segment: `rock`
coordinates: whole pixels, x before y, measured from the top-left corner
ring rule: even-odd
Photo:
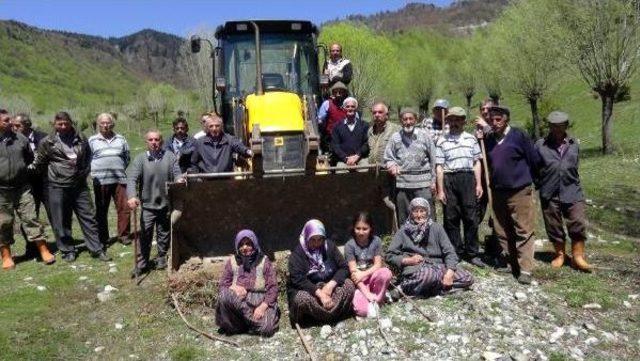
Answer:
[[[104,292],[109,293],[113,292],[118,291],[118,289],[110,285],[106,285],[104,288]]]
[[[528,355],[524,353],[514,353],[509,355],[512,361],[527,361],[530,359]]]
[[[380,327],[383,329],[388,329],[392,327],[392,322],[390,318],[384,318],[380,319]]]
[[[578,330],[574,327],[573,326],[569,328],[569,334],[574,337],[577,337],[579,334]]]
[[[540,248],[544,247],[545,242],[549,242],[548,241],[547,239],[537,239],[534,241],[535,247]]]
[[[118,330],[122,330],[124,327],[124,325],[120,323],[116,323],[115,325],[115,329]]]
[[[623,300],[623,305],[627,308],[631,308],[631,304],[630,302],[625,300],[624,302]]]
[[[460,339],[461,337],[462,336],[458,335],[450,334],[452,335],[447,335],[446,338],[447,342],[453,343],[457,343]]]
[[[103,351],[104,349],[105,351],[105,347],[103,346],[99,346],[95,348],[94,351],[94,352],[99,353]]]
[[[543,361],[547,361],[548,359],[548,358],[543,352],[538,349],[536,349],[537,360]]]
[[[551,343],[555,343],[563,336],[565,332],[564,328],[560,327],[550,335],[549,342]]]
[[[88,277],[86,276],[81,276],[77,279],[80,281],[84,281],[88,280]]]
[[[119,252],[119,257],[122,258],[127,255],[132,253],[130,252],[121,252],[120,254]]]
[[[35,288],[39,291],[45,291],[46,289],[46,287],[44,286],[38,286]]]
[[[501,354],[494,352],[488,351],[486,351],[482,353],[482,359],[486,361],[495,361],[501,358],[502,356]]]
[[[615,337],[612,333],[605,331],[601,331],[602,336],[608,341],[612,341],[616,338]]]
[[[320,334],[321,338],[325,339],[329,337],[329,336],[332,332],[332,330],[331,326],[327,325],[323,325],[320,331]]]
[[[360,351],[363,356],[367,356],[369,352],[367,347],[366,345],[362,345],[360,349]]]
[[[392,332],[396,333],[400,333],[400,329],[397,327],[393,327],[392,330]]]
[[[585,322],[583,325],[584,328],[591,331],[595,331],[596,329],[595,325],[594,325],[591,323]]]
[[[596,303],[590,303],[582,306],[583,309],[600,309],[603,307],[600,304]]]
[[[600,341],[595,337],[589,337],[583,342],[588,345],[593,345],[598,343]]]
[[[519,301],[526,301],[528,297],[526,293],[522,292],[516,292],[514,295],[515,299]]]
[[[640,294],[630,294],[629,293],[628,298],[632,300],[636,300],[640,298]]]
[[[118,272],[118,269],[115,267],[110,267],[108,271],[108,273],[114,274]]]
[[[535,280],[532,280],[531,285],[532,286],[538,286],[539,284],[539,282]]]
[[[33,277],[25,277],[23,280],[26,282],[32,281],[33,279]]]
[[[570,350],[570,354],[573,359],[580,361],[584,360],[584,354],[581,350],[576,347],[575,347]]]
[[[116,267],[117,266],[116,263],[111,262],[108,264],[108,267],[112,268],[110,267]]]
[[[104,292],[99,292],[97,295],[98,300],[101,302],[105,302],[110,300],[113,298],[113,294],[109,292],[106,292],[102,291]]]

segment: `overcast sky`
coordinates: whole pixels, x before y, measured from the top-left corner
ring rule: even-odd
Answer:
[[[181,36],[185,36],[192,30],[205,27],[212,29],[228,20],[247,19],[289,19],[310,20],[317,24],[354,14],[368,15],[387,10],[396,10],[412,2],[431,3],[441,7],[450,4],[451,0],[408,1],[404,0],[225,0],[172,0],[111,0],[0,0],[0,19],[7,20],[12,19],[42,28],[67,31],[106,37],[127,35],[148,28]]]

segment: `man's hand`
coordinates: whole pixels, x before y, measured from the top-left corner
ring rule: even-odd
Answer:
[[[434,183],[436,182],[432,183],[430,187],[432,194],[432,195],[436,195],[437,191],[436,183]]]
[[[447,289],[451,288],[453,284],[453,280],[455,272],[453,270],[449,269],[447,269],[447,270],[443,276],[442,282],[443,288]]]
[[[419,254],[414,254],[413,256],[405,258],[403,260],[404,265],[411,266],[420,264],[425,259]]]
[[[399,173],[400,175],[400,169],[398,166],[398,165],[393,164],[387,168],[389,172],[392,176],[397,176]]]
[[[377,302],[377,298],[376,295],[369,291],[367,291],[364,295],[366,299],[370,302]]]
[[[442,190],[440,190],[437,194],[437,198],[441,203],[446,205],[447,201],[445,192]]]
[[[132,210],[136,208],[140,205],[140,202],[138,198],[134,197],[131,197],[127,202],[128,205],[131,210],[132,208]]]
[[[483,129],[488,126],[488,123],[481,117],[476,117],[475,120],[475,125],[480,128]]]
[[[480,199],[483,195],[483,189],[481,185],[479,183],[475,188],[475,192],[477,199]]]
[[[353,156],[348,156],[346,159],[346,164],[349,166],[355,166],[359,160],[360,159],[359,155],[351,155]]]
[[[254,309],[253,316],[254,320],[259,320],[263,318],[265,314],[267,309],[268,309],[268,305],[266,303],[262,302],[259,306]]]

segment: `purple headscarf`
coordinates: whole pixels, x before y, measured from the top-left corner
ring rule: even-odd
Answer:
[[[251,268],[257,261],[261,260],[262,252],[258,242],[258,238],[253,231],[246,229],[242,230],[236,235],[234,244],[235,246],[236,259],[238,263],[242,263],[243,267],[246,272],[250,272]],[[239,248],[241,241],[246,238],[250,239],[253,245],[254,251],[251,255],[247,256],[241,255],[239,251]]]
[[[322,222],[316,219],[307,221],[300,235],[299,240],[300,244],[310,263],[310,269],[308,274],[319,272],[324,272],[325,268],[322,252],[322,247],[314,250],[309,250],[308,245],[309,240],[314,236],[319,235],[326,239],[326,233],[325,228]],[[327,246],[326,240],[324,243],[324,249],[326,252]]]
[[[424,208],[427,213],[427,221],[420,223],[415,222],[410,214],[407,219],[405,225],[405,230],[407,233],[416,244],[420,243],[427,234],[429,229],[433,222],[432,218],[430,217],[431,209],[429,202],[425,199],[421,197],[418,197],[413,199],[410,203],[409,208],[411,212],[416,208]]]

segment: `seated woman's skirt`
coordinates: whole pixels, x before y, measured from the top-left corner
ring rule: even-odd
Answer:
[[[407,295],[422,296],[428,297],[437,295],[443,293],[442,279],[447,269],[445,265],[441,264],[429,264],[425,263],[420,269],[409,276],[403,278],[400,285],[402,289]],[[468,271],[458,268],[455,272],[453,279],[453,283],[452,288],[467,289],[474,283],[474,278]]]
[[[278,330],[278,326],[280,315],[280,311],[276,303],[275,307],[269,306],[261,319],[255,320],[253,315],[255,308],[261,304],[264,299],[264,292],[247,292],[245,299],[240,299],[233,290],[227,289],[220,293],[216,309],[216,323],[222,330],[225,334],[233,334],[244,333],[255,334],[266,337],[272,336]]]
[[[355,286],[351,280],[347,279],[342,286],[336,286],[331,297],[334,303],[334,307],[328,310],[324,308],[316,296],[304,290],[298,290],[290,301],[289,305],[290,319],[293,327],[296,323],[302,326],[306,326],[316,324],[324,324],[337,322],[351,316],[352,312],[352,301],[355,290]]]

